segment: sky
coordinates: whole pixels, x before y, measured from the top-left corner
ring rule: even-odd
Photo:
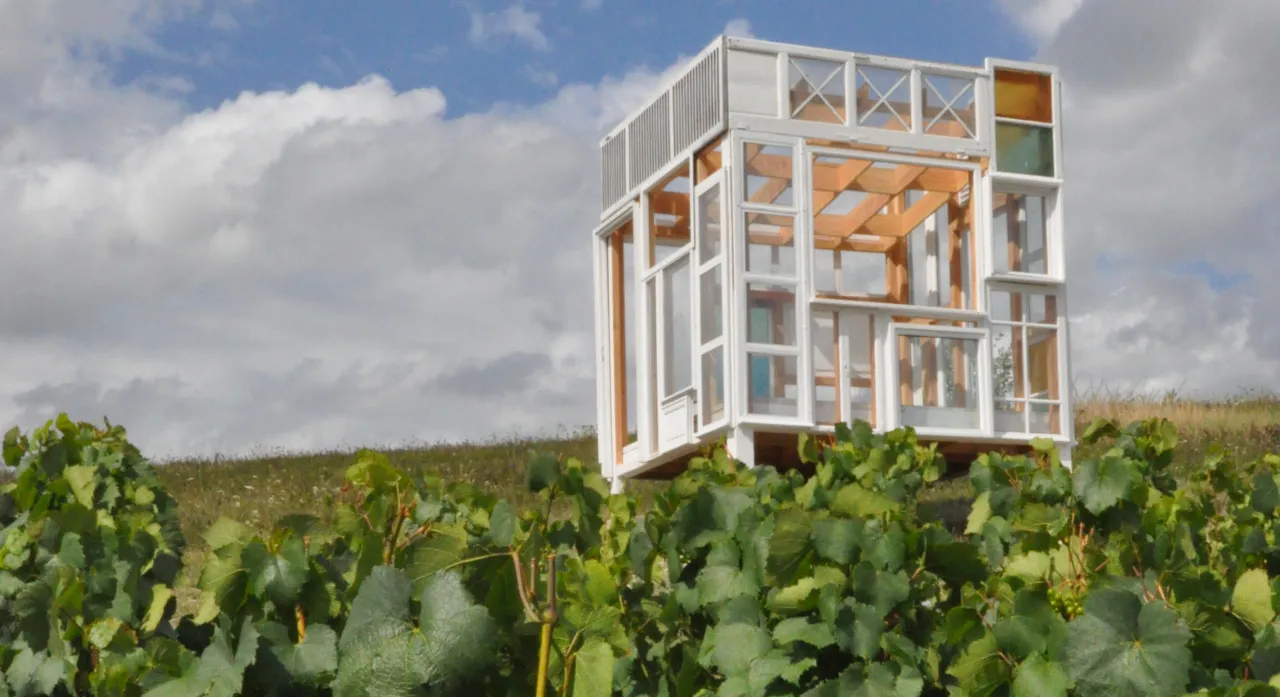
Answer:
[[[31,428],[65,410],[75,419],[121,423],[154,459],[403,444],[545,433],[591,425],[595,411],[589,234],[599,218],[598,139],[655,92],[662,80],[720,33],[889,55],[979,65],[986,56],[1054,62],[1063,78],[1069,304],[1075,389],[1223,394],[1245,389],[1280,390],[1280,235],[1279,93],[1267,66],[1280,65],[1280,5],[1271,0],[1167,0],[1155,14],[1146,0],[1012,0],[770,3],[745,0],[622,2],[618,0],[384,0],[378,3],[281,0],[0,0],[0,424]]]

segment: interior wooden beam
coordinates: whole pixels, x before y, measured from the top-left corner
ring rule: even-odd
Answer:
[[[610,238],[610,282],[612,326],[612,352],[614,395],[613,413],[615,450],[614,457],[617,462],[622,462],[622,452],[627,443],[627,395],[626,362],[625,299],[624,276],[625,260],[623,231],[620,229],[613,232]]]

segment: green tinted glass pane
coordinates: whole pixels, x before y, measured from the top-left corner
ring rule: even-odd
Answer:
[[[1049,177],[1054,177],[1053,144],[1053,133],[1051,128],[1004,123],[996,123],[997,169],[1004,172]]]

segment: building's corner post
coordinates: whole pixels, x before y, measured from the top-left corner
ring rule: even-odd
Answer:
[[[625,478],[621,476],[613,476],[610,480],[610,495],[619,495],[625,493]]]
[[[749,468],[755,468],[754,431],[750,427],[738,425],[728,434],[726,446],[729,455]]]

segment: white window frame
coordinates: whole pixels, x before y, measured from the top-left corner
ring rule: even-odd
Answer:
[[[918,434],[928,436],[961,438],[992,435],[993,403],[991,396],[990,333],[987,327],[969,328],[919,325],[889,321],[887,328],[883,368],[878,371],[878,378],[885,387],[885,403],[888,408],[882,421],[884,427],[876,430],[891,431],[901,427],[901,407],[898,340],[902,336],[946,338],[977,341],[977,374],[979,426],[974,429],[964,429],[929,427],[913,427]]]
[[[604,477],[616,477],[624,464],[615,457],[618,450],[615,440],[614,403],[618,390],[613,378],[614,374],[612,362],[613,357],[611,292],[609,258],[609,236],[630,221],[633,231],[633,246],[635,242],[635,229],[640,212],[640,203],[633,201],[628,205],[617,209],[593,231],[593,266],[596,294],[595,310],[596,324],[595,340],[597,355],[597,424],[604,427],[597,430],[598,454]],[[624,445],[622,450],[635,449],[637,444]]]
[[[802,166],[802,159],[807,157],[804,139],[767,133],[744,133],[734,130],[727,145],[736,158],[746,144],[786,147],[792,149],[792,205],[746,203],[746,163],[733,169],[732,195],[733,247],[735,308],[732,317],[736,348],[734,352],[736,363],[742,367],[734,373],[736,423],[751,425],[810,428],[813,424],[810,316],[807,294],[810,256],[804,252],[809,244],[807,212],[810,208],[808,168]],[[796,299],[795,315],[796,331],[796,346],[783,346],[749,343],[747,334],[748,286],[751,282],[794,287]],[[747,212],[766,213],[792,217],[795,221],[793,241],[795,268],[794,277],[747,272],[747,234],[745,219]],[[795,358],[797,366],[797,412],[795,417],[750,413],[749,408],[750,380],[749,355],[781,356]]]
[[[996,125],[1002,123],[1051,129],[1054,172],[1048,177],[1008,172],[1002,174],[1002,176],[1031,183],[1040,182],[1060,183],[1063,175],[1061,125],[1061,83],[1057,66],[1006,59],[986,58],[985,66],[990,82],[990,97],[986,100],[991,106],[989,113],[990,131],[990,171],[994,173],[1000,172],[995,141]],[[997,116],[995,110],[995,73],[997,69],[1024,72],[1048,76],[1050,80],[1052,105],[1050,123],[1045,123]]]
[[[694,354],[693,376],[696,393],[697,425],[694,436],[700,441],[728,428],[733,422],[735,386],[734,367],[736,363],[729,339],[734,329],[734,313],[731,302],[734,295],[730,262],[733,256],[731,243],[735,227],[730,216],[730,187],[726,185],[726,172],[731,171],[728,160],[730,138],[726,137],[721,151],[722,167],[695,186],[691,205],[693,249],[691,263],[694,270],[692,283]],[[724,396],[724,404],[721,418],[704,423],[702,419],[704,404],[702,365],[704,355],[719,348],[721,352],[723,371],[721,382]],[[702,342],[702,276],[719,265],[721,275],[721,330],[718,337],[706,343]],[[699,200],[707,191],[719,187],[720,217],[720,252],[705,262],[701,261],[700,219],[701,211]]]
[[[988,280],[1017,283],[1050,284],[1059,285],[1065,283],[1065,266],[1064,257],[1065,241],[1062,227],[1061,186],[1057,182],[1045,180],[1028,181],[1025,177],[992,172],[985,196],[990,233],[984,254],[987,260],[987,266],[991,271]],[[1044,197],[1046,209],[1045,232],[1045,248],[1047,256],[1046,273],[1038,274],[1020,271],[996,271],[994,201],[996,193]]]
[[[1028,303],[1023,303],[1022,311],[1023,317],[1007,320],[991,318],[989,324],[992,330],[992,343],[989,370],[992,374],[992,388],[989,401],[994,414],[996,402],[1001,402],[1025,405],[1022,414],[1024,431],[994,431],[998,437],[1026,439],[1036,437],[1044,437],[1056,440],[1069,440],[1071,436],[1071,405],[1066,371],[1069,363],[1069,356],[1065,346],[1066,321],[1065,308],[1065,293],[1059,286],[1047,284],[1032,285],[998,281],[988,284],[987,294],[999,292],[1040,294],[1054,298],[1056,319],[1053,323],[1030,322],[1025,319],[1028,315]],[[1029,343],[1025,338],[1022,342],[1021,374],[1014,377],[1020,382],[1026,396],[1001,399],[994,394],[994,329],[998,326],[1020,331],[1029,328],[1050,329],[1056,331],[1059,399],[1055,400],[1030,398],[1030,376]],[[1059,433],[1032,431],[1030,411],[1033,404],[1059,406]]]

